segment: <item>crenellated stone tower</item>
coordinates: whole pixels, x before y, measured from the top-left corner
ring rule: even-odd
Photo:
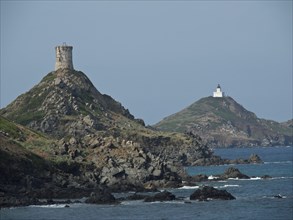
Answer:
[[[63,45],[55,47],[56,55],[55,71],[59,69],[63,69],[67,68],[70,69],[74,69],[73,66],[72,55],[72,51],[73,47],[71,46],[66,45],[66,43],[63,43]]]

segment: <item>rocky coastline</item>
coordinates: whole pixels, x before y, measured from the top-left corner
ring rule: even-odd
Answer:
[[[247,179],[254,178],[241,173],[239,169],[230,166],[224,173],[212,176],[212,178],[204,174],[199,174],[194,176],[182,175],[180,182],[169,187],[157,187],[148,188],[133,186],[131,190],[122,184],[120,189],[102,186],[91,188],[62,188],[57,186],[45,189],[46,188],[27,190],[23,189],[14,193],[2,191],[0,195],[0,207],[4,208],[7,207],[14,207],[34,205],[50,205],[57,204],[64,205],[64,207],[68,207],[72,203],[108,204],[118,204],[123,201],[132,200],[142,200],[145,202],[182,200],[189,202],[181,198],[176,198],[176,196],[166,190],[170,189],[179,188],[185,186],[200,186],[190,197],[190,200],[207,201],[210,199],[217,199],[228,200],[236,198],[225,190],[218,190],[212,187],[208,186],[209,182],[226,180],[231,179]],[[116,197],[112,194],[131,192],[135,192],[125,197]],[[263,174],[262,179],[270,179],[271,177]]]

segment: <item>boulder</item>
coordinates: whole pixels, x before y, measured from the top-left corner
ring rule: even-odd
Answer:
[[[171,201],[176,199],[175,195],[174,195],[171,193],[167,191],[163,191],[163,192],[158,193],[153,196],[146,197],[144,200],[144,202],[150,202],[161,201],[159,202],[166,201]]]
[[[162,173],[163,172],[159,169],[156,169],[152,172],[153,176],[158,177],[160,177]]]
[[[193,200],[206,201],[209,199],[226,200],[234,200],[235,198],[235,197],[225,190],[219,190],[209,186],[205,186],[201,189],[197,189],[191,196],[190,194],[190,200]]]

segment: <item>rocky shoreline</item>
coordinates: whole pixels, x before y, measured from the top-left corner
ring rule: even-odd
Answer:
[[[240,172],[238,168],[230,167],[222,174],[215,175],[211,178],[204,174],[194,175],[196,176],[183,175],[180,183],[175,186],[164,188],[163,192],[158,190],[163,188],[155,188],[149,189],[141,187],[132,188],[133,194],[126,197],[115,198],[113,193],[122,192],[128,192],[131,190],[117,190],[117,188],[102,187],[98,187],[90,189],[81,188],[53,189],[49,190],[43,189],[29,191],[25,191],[21,194],[17,193],[14,194],[1,192],[0,197],[0,207],[2,208],[35,205],[43,205],[64,204],[64,207],[70,207],[71,203],[109,204],[118,204],[123,201],[134,200],[142,200],[145,202],[164,201],[181,200],[184,198],[177,198],[171,193],[165,190],[172,188],[177,188],[185,186],[200,186],[190,197],[189,200],[207,201],[210,199],[219,199],[226,200],[235,199],[235,197],[226,191],[216,189],[206,185],[212,181],[217,181],[231,179],[248,179],[252,178]],[[261,179],[270,179],[271,177],[265,174]],[[204,182],[203,186],[197,185]],[[56,196],[57,190],[59,194]]]

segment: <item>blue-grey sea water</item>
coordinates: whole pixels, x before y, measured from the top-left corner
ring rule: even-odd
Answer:
[[[189,196],[195,191],[197,187],[186,187],[168,190],[178,197],[182,197],[183,201],[145,203],[142,201],[125,201],[118,205],[106,205],[70,204],[70,208],[64,208],[64,205],[39,206],[0,209],[0,219],[19,219],[23,220],[30,219],[58,219],[62,220],[89,219],[156,219],[160,220],[175,219],[198,219],[203,220],[207,219],[224,220],[235,219],[239,220],[244,219],[259,220],[257,219],[272,220],[289,220],[293,219],[293,167],[292,163],[293,147],[270,147],[268,148],[245,148],[223,149],[216,149],[215,153],[225,158],[232,159],[241,157],[245,158],[249,157],[252,153],[256,153],[264,160],[265,164],[235,165],[241,172],[250,176],[254,176],[254,178],[249,180],[242,180],[230,179],[226,181],[200,183],[207,185],[211,185],[220,189],[226,190],[236,197],[236,200],[226,201],[209,201],[207,202],[189,201]],[[225,165],[221,166],[197,167],[190,167],[186,168],[187,172],[192,175],[202,173],[210,176],[222,173],[231,165]],[[264,175],[270,175],[273,179],[259,179]],[[275,198],[275,196],[280,194],[283,198]],[[122,196],[117,193],[117,197]]]

